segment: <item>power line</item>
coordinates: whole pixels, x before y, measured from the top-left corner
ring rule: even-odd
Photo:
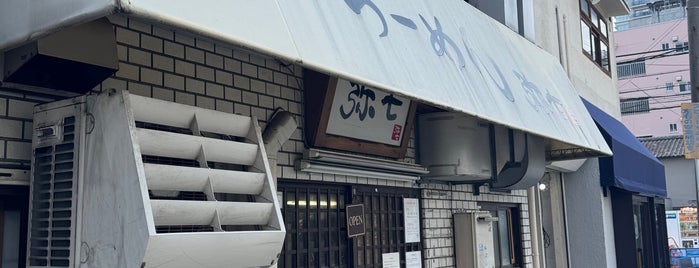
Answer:
[[[637,86],[633,81],[630,81],[631,84],[638,88],[639,88],[638,84]],[[645,91],[640,91],[649,97],[652,97]],[[678,116],[680,116],[676,111],[670,110],[670,111]]]
[[[688,54],[688,51],[685,51],[685,46],[681,47],[682,51],[678,51],[677,52],[678,48],[670,48],[666,50],[664,50],[665,52],[658,54],[649,56],[639,57],[631,60],[621,61],[617,61],[617,65],[621,64],[637,62],[645,61],[654,59],[658,59],[666,57],[678,56],[681,55]],[[671,52],[676,52],[671,54],[670,55]]]
[[[669,66],[684,67],[688,67],[689,65],[689,63],[685,64],[668,64],[652,63],[646,63],[646,65],[661,66]]]

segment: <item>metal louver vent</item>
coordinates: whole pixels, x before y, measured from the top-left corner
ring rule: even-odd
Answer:
[[[248,135],[247,131],[218,133],[227,129],[200,129],[198,116],[192,116],[199,110],[199,119],[207,113],[218,115],[217,112],[176,104],[164,103],[153,100],[132,96],[137,129],[149,188],[149,196],[154,213],[157,233],[202,232],[224,231],[228,230],[245,231],[259,230],[268,223],[273,206],[269,203],[256,203],[255,196],[260,194],[264,185],[265,174],[250,167],[254,164],[259,149],[257,145],[249,143],[236,136]],[[184,118],[191,120],[189,130],[169,120],[148,118],[149,122],[143,122],[139,120],[142,116],[139,102],[143,100],[171,106],[168,110],[172,112],[186,112],[190,114],[178,114]],[[230,122],[249,128],[251,123],[250,119],[234,115],[225,115],[242,118],[243,122]],[[228,213],[235,213],[237,217],[227,217],[229,221],[221,222],[221,217]],[[231,157],[236,154],[226,152],[238,152],[239,156]]]
[[[191,250],[200,251],[206,248],[210,251],[222,250],[228,258],[236,258],[237,265],[248,266],[271,255],[273,259],[266,263],[254,265],[271,265],[281,249],[284,231],[266,157],[259,127],[254,118],[205,109],[133,95],[129,95],[130,110],[134,121],[134,142],[139,145],[156,236],[149,245],[160,246],[176,251],[161,255],[170,255]],[[164,256],[149,257],[147,253],[146,261],[154,265],[161,264]],[[200,243],[191,248],[160,243],[181,243],[185,242]],[[222,259],[210,263],[221,263]]]
[[[99,94],[93,94],[36,106],[34,110],[33,161],[30,195],[30,220],[27,262],[30,268],[55,267],[162,267],[177,268],[200,267],[262,267],[274,264],[284,241],[285,231],[259,126],[254,118],[215,111],[132,95],[125,91],[109,90]]]
[[[63,134],[56,144],[39,147],[34,149],[34,162],[33,167],[34,173],[31,209],[30,237],[29,246],[29,265],[35,267],[70,267],[71,261],[74,232],[77,183],[75,183],[76,167],[75,138],[76,118],[72,116],[63,119],[61,124],[55,127],[62,128],[57,132]]]

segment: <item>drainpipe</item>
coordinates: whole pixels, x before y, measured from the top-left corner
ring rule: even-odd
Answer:
[[[536,199],[537,194],[538,186],[533,186],[528,189],[527,199],[528,199],[529,222],[531,239],[532,263],[532,268],[540,268],[539,239],[540,236],[539,231],[540,226],[538,222],[538,216],[536,206]]]
[[[277,155],[282,146],[291,136],[298,126],[293,114],[282,109],[278,108],[274,113],[270,121],[267,125],[262,136],[269,164],[273,182],[274,183],[273,188],[276,195],[277,183],[277,178],[276,174],[277,166]],[[279,266],[276,262],[274,265],[267,267],[270,268],[275,268]]]
[[[273,178],[275,191],[276,190],[277,180],[276,174],[277,166],[277,155],[282,146],[290,137],[296,129],[298,125],[294,117],[290,112],[279,109],[272,115],[272,118],[265,129],[263,135],[263,139],[268,160]]]

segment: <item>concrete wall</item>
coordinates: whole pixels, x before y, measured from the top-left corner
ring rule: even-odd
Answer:
[[[611,197],[604,197],[600,185],[598,160],[588,160],[577,172],[564,174],[564,188],[568,227],[568,236],[571,267],[616,267],[616,261],[611,203]]]
[[[696,205],[697,196],[696,193],[696,178],[695,161],[683,158],[684,157],[678,157],[676,158],[664,158],[659,160],[665,165],[667,197],[666,209],[670,210],[688,206]],[[694,203],[691,205],[690,201]]]
[[[583,53],[581,37],[579,1],[567,1],[543,0],[534,2],[536,37],[536,44],[555,56],[560,57],[562,66],[568,71],[568,76],[580,95],[613,116],[619,116],[618,96],[615,90],[616,73],[612,71],[609,76]],[[611,22],[607,21],[609,32],[609,42],[610,56],[613,60],[615,53],[614,42],[615,38],[611,29]],[[611,71],[615,69],[615,64],[612,59]]]
[[[537,35],[537,44],[553,55],[559,57],[561,64],[567,71],[570,79],[580,96],[588,100],[606,112],[618,118],[620,115],[618,94],[615,89],[616,71],[606,73],[583,53],[581,37],[579,1],[566,1],[544,0],[535,2],[535,12]],[[611,201],[609,197],[603,197],[600,185],[599,169],[597,159],[590,159],[576,172],[563,174],[565,209],[567,224],[570,267],[616,267]],[[608,21],[610,58],[614,59],[615,49],[613,45],[615,38],[611,28],[611,22]],[[615,70],[615,64],[612,60],[611,70]]]
[[[303,122],[303,101],[302,68],[297,65],[280,62],[274,59],[169,27],[122,16],[114,16],[110,18],[114,25],[118,44],[119,71],[92,90],[97,92],[111,88],[127,90],[135,94],[232,113],[257,116],[263,129],[276,107],[280,107],[294,114],[299,123]],[[428,184],[418,185],[408,182],[326,174],[299,172],[294,169],[294,160],[301,158],[304,148],[302,123],[284,145],[278,155],[277,177],[301,181],[380,185],[423,189],[422,211],[423,261],[424,267],[454,267],[452,213],[478,208],[479,202],[501,202],[518,204],[520,211],[522,243],[526,267],[531,267],[531,238],[528,221],[529,216],[525,189],[510,193],[490,192],[485,186],[481,188],[481,195],[475,196],[469,186],[451,186],[444,184]],[[32,106],[37,103],[51,101],[54,97],[41,96],[35,93],[25,94],[16,89],[7,88],[0,91],[0,119],[10,120],[0,123],[0,159],[8,159],[28,164],[31,157],[31,132]],[[415,163],[415,141],[411,139],[405,162]]]

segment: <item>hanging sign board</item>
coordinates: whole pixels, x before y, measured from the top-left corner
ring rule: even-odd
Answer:
[[[364,208],[363,204],[357,204],[355,205],[350,205],[346,206],[347,226],[347,231],[348,237],[353,237],[365,234],[365,221]]]
[[[681,106],[682,121],[684,138],[684,153],[686,159],[699,159],[699,141],[696,139],[699,138],[699,103],[682,103]]]
[[[404,228],[405,242],[410,243],[420,242],[420,231],[419,212],[419,208],[418,199],[414,198],[403,198],[404,218],[404,222],[405,230]]]
[[[328,122],[326,133],[395,146],[400,146],[405,134],[405,126],[411,100],[405,98],[342,79],[337,79],[336,85]]]

